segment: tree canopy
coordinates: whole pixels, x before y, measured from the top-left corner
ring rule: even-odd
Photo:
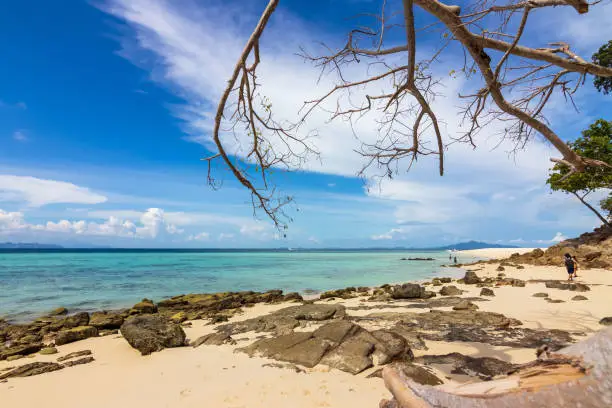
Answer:
[[[592,56],[593,62],[599,65],[606,67],[612,67],[612,39],[608,43],[601,46],[597,52]],[[608,94],[612,91],[612,77],[606,77],[596,76],[594,79],[594,84],[598,91]]]
[[[553,168],[547,182],[553,191],[562,191],[573,194],[607,225],[609,216],[612,207],[612,198],[609,193],[607,198],[600,202],[600,206],[609,215],[606,217],[602,216],[595,208],[586,202],[586,196],[595,191],[603,189],[608,190],[612,187],[612,168],[603,166],[589,166],[582,172],[572,172],[568,166],[558,163]],[[612,163],[612,122],[601,119],[594,123],[586,130],[582,132],[583,136],[567,144],[581,156],[602,161],[608,163]]]

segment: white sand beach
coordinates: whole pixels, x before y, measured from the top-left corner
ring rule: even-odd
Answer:
[[[142,406],[151,408],[224,407],[231,408],[332,407],[336,408],[377,407],[380,399],[390,397],[380,378],[365,378],[375,369],[370,369],[356,376],[320,365],[301,374],[290,369],[261,366],[274,361],[260,358],[249,358],[246,354],[234,352],[235,348],[249,344],[259,333],[250,333],[236,336],[237,345],[189,347],[167,349],[143,357],[119,335],[92,338],[58,347],[60,354],[25,358],[13,362],[0,361],[0,370],[35,361],[55,361],[58,357],[74,351],[90,349],[95,357],[94,362],[28,378],[12,378],[0,385],[0,400],[3,407],[89,408]],[[610,298],[612,271],[594,269],[580,271],[579,282],[590,284],[592,289],[584,294],[589,300],[573,301],[574,292],[546,288],[543,283],[527,283],[526,287],[494,287],[495,296],[478,303],[480,310],[497,312],[522,321],[525,328],[561,329],[590,335],[603,327],[598,323],[601,318],[612,315]],[[415,350],[415,355],[457,352],[476,357],[489,356],[513,362],[526,362],[535,358],[534,350],[473,343],[426,341],[428,351]],[[566,275],[564,268],[527,266],[523,269],[505,267],[505,276],[523,279],[565,279]],[[288,306],[284,304],[268,305],[258,304],[231,320],[244,320]],[[185,331],[190,339],[212,332],[215,326],[198,319]],[[498,276],[497,264],[479,264],[465,268],[474,271],[480,276]],[[514,253],[516,249],[477,250],[478,256],[496,257]],[[357,298],[337,301],[350,308],[361,305],[386,305]],[[463,296],[479,296],[480,288],[452,283],[466,292]],[[565,303],[551,303],[532,295],[538,292],[548,292],[551,298],[563,300]],[[408,304],[392,302],[393,308],[373,310],[377,312],[409,310],[395,307]],[[365,315],[374,311],[346,309],[349,315]],[[430,309],[410,309],[410,312],[428,313]]]

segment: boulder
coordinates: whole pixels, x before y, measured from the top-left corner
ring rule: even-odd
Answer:
[[[463,291],[457,288],[457,287],[452,285],[448,286],[443,286],[439,293],[444,296],[458,296],[464,293],[463,292]]]
[[[170,317],[171,320],[179,324],[185,322],[187,319],[188,321],[188,316],[186,312],[182,311],[180,311]]]
[[[488,288],[482,288],[480,294],[480,296],[495,296],[494,292],[492,289]]]
[[[63,320],[61,325],[63,329],[67,329],[74,328],[81,326],[88,326],[90,318],[88,312],[81,312],[70,316],[68,316]]]
[[[465,284],[475,284],[480,283],[481,280],[474,271],[467,271],[464,276],[463,281]]]
[[[95,327],[99,330],[108,330],[119,329],[123,323],[125,319],[125,315],[123,313],[102,311],[103,312],[95,312],[91,314],[89,321],[89,325]]]
[[[91,326],[79,326],[71,329],[60,331],[55,339],[55,345],[62,345],[70,343],[92,337],[96,337],[98,335],[98,331],[95,327]]]
[[[131,315],[136,314],[152,314],[157,313],[158,310],[156,305],[150,300],[145,298],[140,302],[136,304],[131,308],[130,313]]]
[[[299,301],[303,301],[303,297],[298,293],[296,292],[292,292],[287,294],[286,294],[283,299],[285,301],[293,301],[297,302]]]
[[[391,295],[393,299],[414,299],[423,297],[425,293],[425,289],[421,285],[410,283],[404,283],[406,284],[398,285],[394,286]]]
[[[163,316],[157,315],[149,315],[145,314],[129,317],[123,324],[120,329],[121,333],[128,343],[134,348],[140,351],[142,355],[147,355],[165,348],[184,346],[186,337],[182,327],[178,324]]]
[[[313,336],[321,339],[328,340],[336,345],[341,343],[346,337],[351,336],[364,329],[359,326],[346,320],[340,320],[338,321],[329,323],[319,328],[313,332]]]
[[[354,374],[357,374],[374,365],[370,355],[374,351],[375,345],[354,337],[345,341],[336,348],[328,353],[321,361],[321,363],[340,370]]]
[[[61,365],[56,363],[50,362],[34,362],[16,368],[3,374],[0,374],[0,380],[16,377],[27,377],[41,374],[58,370],[65,368]]]

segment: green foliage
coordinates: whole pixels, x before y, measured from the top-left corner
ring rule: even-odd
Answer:
[[[599,65],[606,67],[612,67],[612,39],[605,44],[592,56],[593,62]],[[596,76],[594,79],[594,84],[598,91],[608,94],[612,91],[612,77],[602,77]]]
[[[608,220],[612,220],[612,194],[609,194],[608,197],[600,201],[600,205],[601,209],[605,212],[605,216]]]
[[[570,193],[588,193],[597,189],[608,188],[612,187],[612,169],[606,167],[598,166],[588,167],[584,172],[571,174],[570,176],[564,177],[571,171],[567,166],[560,164],[555,164],[547,181],[553,191],[564,191]],[[586,130],[582,132],[583,136],[568,144],[578,154],[583,157],[602,161],[612,164],[612,122],[601,119],[599,119]]]

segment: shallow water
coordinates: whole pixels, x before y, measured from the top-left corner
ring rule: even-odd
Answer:
[[[371,286],[389,283],[427,279],[441,273],[450,276],[461,274],[459,270],[440,266],[449,261],[447,252],[379,251],[262,251],[208,252],[146,251],[132,252],[110,251],[11,252],[0,252],[0,316],[14,320],[27,320],[60,306],[67,307],[70,311],[107,309],[127,307],[146,297],[158,300],[180,294],[248,290],[261,291],[276,289],[309,293],[349,286]],[[402,261],[401,257],[433,257],[436,261]],[[463,263],[469,259],[459,259]]]

